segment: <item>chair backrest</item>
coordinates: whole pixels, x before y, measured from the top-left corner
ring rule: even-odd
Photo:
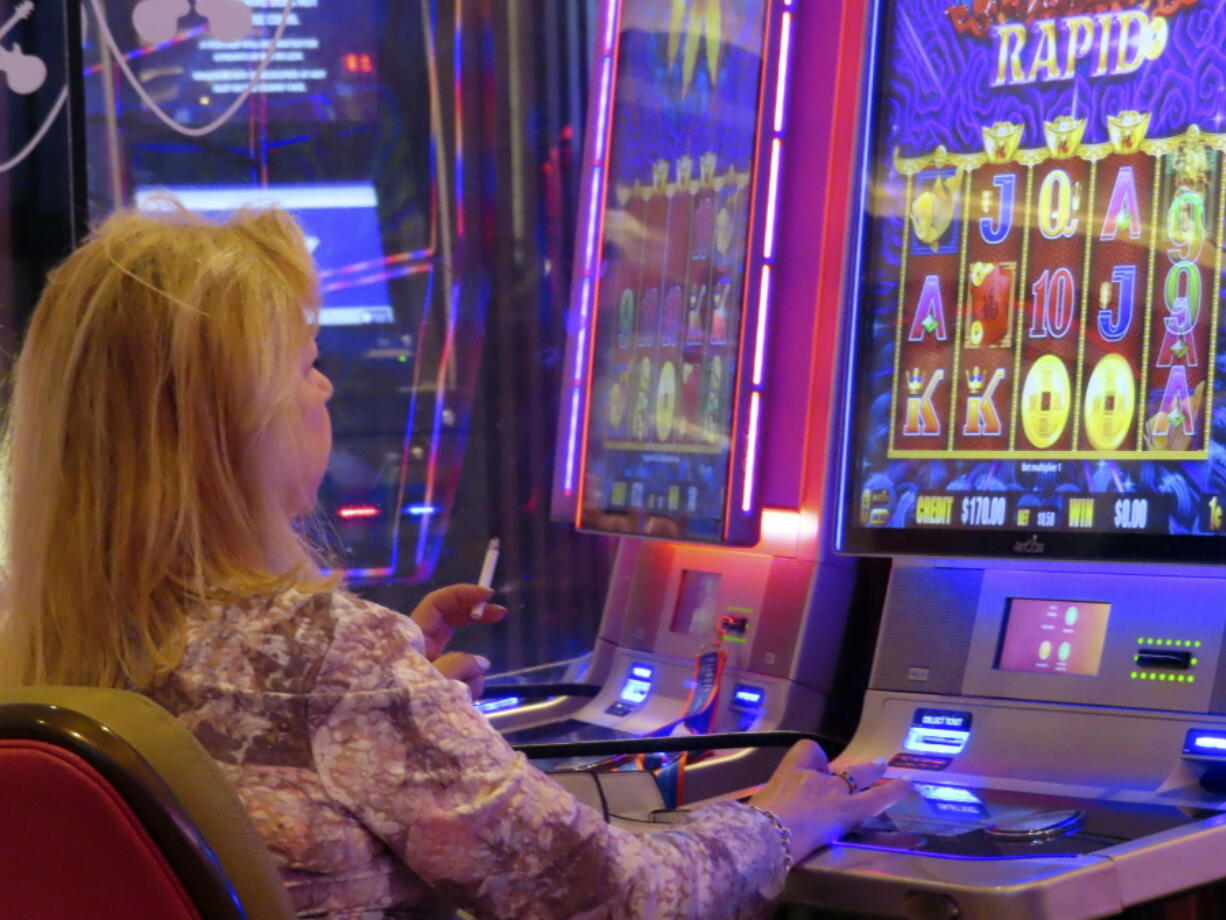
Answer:
[[[295,914],[277,870],[237,795],[214,760],[187,729],[145,696],[120,690],[66,687],[0,688],[0,914],[7,920],[155,917],[166,920],[288,920]]]

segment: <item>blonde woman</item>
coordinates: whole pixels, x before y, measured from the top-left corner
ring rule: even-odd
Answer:
[[[644,839],[609,826],[518,756],[473,708],[465,681],[479,683],[482,661],[442,652],[450,636],[490,591],[464,584],[435,591],[408,617],[356,598],[322,572],[298,521],[312,509],[330,449],[329,380],[314,366],[319,297],[314,269],[298,226],[279,210],[244,213],[218,226],[175,208],[166,213],[118,213],[54,271],[32,321],[18,365],[9,422],[11,497],[8,615],[0,632],[0,684],[57,683],[128,687],[147,692],[189,726],[230,776],[279,865],[301,917],[431,917],[460,906],[480,917],[534,918],[587,917],[630,918],[755,916],[767,910],[789,864],[901,796],[901,783],[872,786],[883,768],[861,764],[834,776],[816,745],[799,744],[750,805],[729,802],[700,808],[687,825]],[[499,620],[506,611],[490,604],[482,619]]]

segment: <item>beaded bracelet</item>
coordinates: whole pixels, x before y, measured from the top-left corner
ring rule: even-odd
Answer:
[[[749,803],[744,803],[750,808],[766,817],[779,833],[782,842],[784,854],[784,869],[785,873],[791,869],[794,864],[791,843],[791,832],[774,812]]]

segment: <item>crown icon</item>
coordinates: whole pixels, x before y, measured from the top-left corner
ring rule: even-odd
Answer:
[[[924,374],[917,368],[913,368],[907,375],[906,385],[909,392],[914,395],[918,395],[922,390],[924,385]]]
[[[693,175],[693,169],[694,161],[689,155],[684,155],[677,160],[676,166],[676,170],[678,182],[687,188]]]
[[[1055,157],[1068,157],[1073,155],[1081,143],[1086,125],[1086,119],[1063,115],[1051,121],[1044,122],[1044,132],[1047,149]]]
[[[1004,121],[998,121],[989,127],[985,126],[981,129],[986,153],[990,163],[1001,163],[1008,162],[1016,152],[1020,144],[1022,137],[1023,125]]]
[[[1148,112],[1144,113],[1134,110],[1124,110],[1117,114],[1108,116],[1108,135],[1114,152],[1120,154],[1132,153],[1139,149],[1147,134],[1151,116]]]
[[[966,373],[968,388],[971,394],[978,394],[984,389],[985,381],[985,374],[977,364],[974,368]]]

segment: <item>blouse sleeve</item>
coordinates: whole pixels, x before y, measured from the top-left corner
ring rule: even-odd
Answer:
[[[421,633],[408,617],[347,597],[351,609],[341,618],[309,699],[313,757],[326,792],[393,850],[416,874],[457,905],[482,918],[508,917],[544,920],[567,917],[658,918],[761,917],[782,882],[786,856],[781,838],[767,816],[731,801],[697,809],[691,821],[672,830],[640,836],[610,825],[518,755],[471,704],[466,685],[445,678],[423,658]]]

